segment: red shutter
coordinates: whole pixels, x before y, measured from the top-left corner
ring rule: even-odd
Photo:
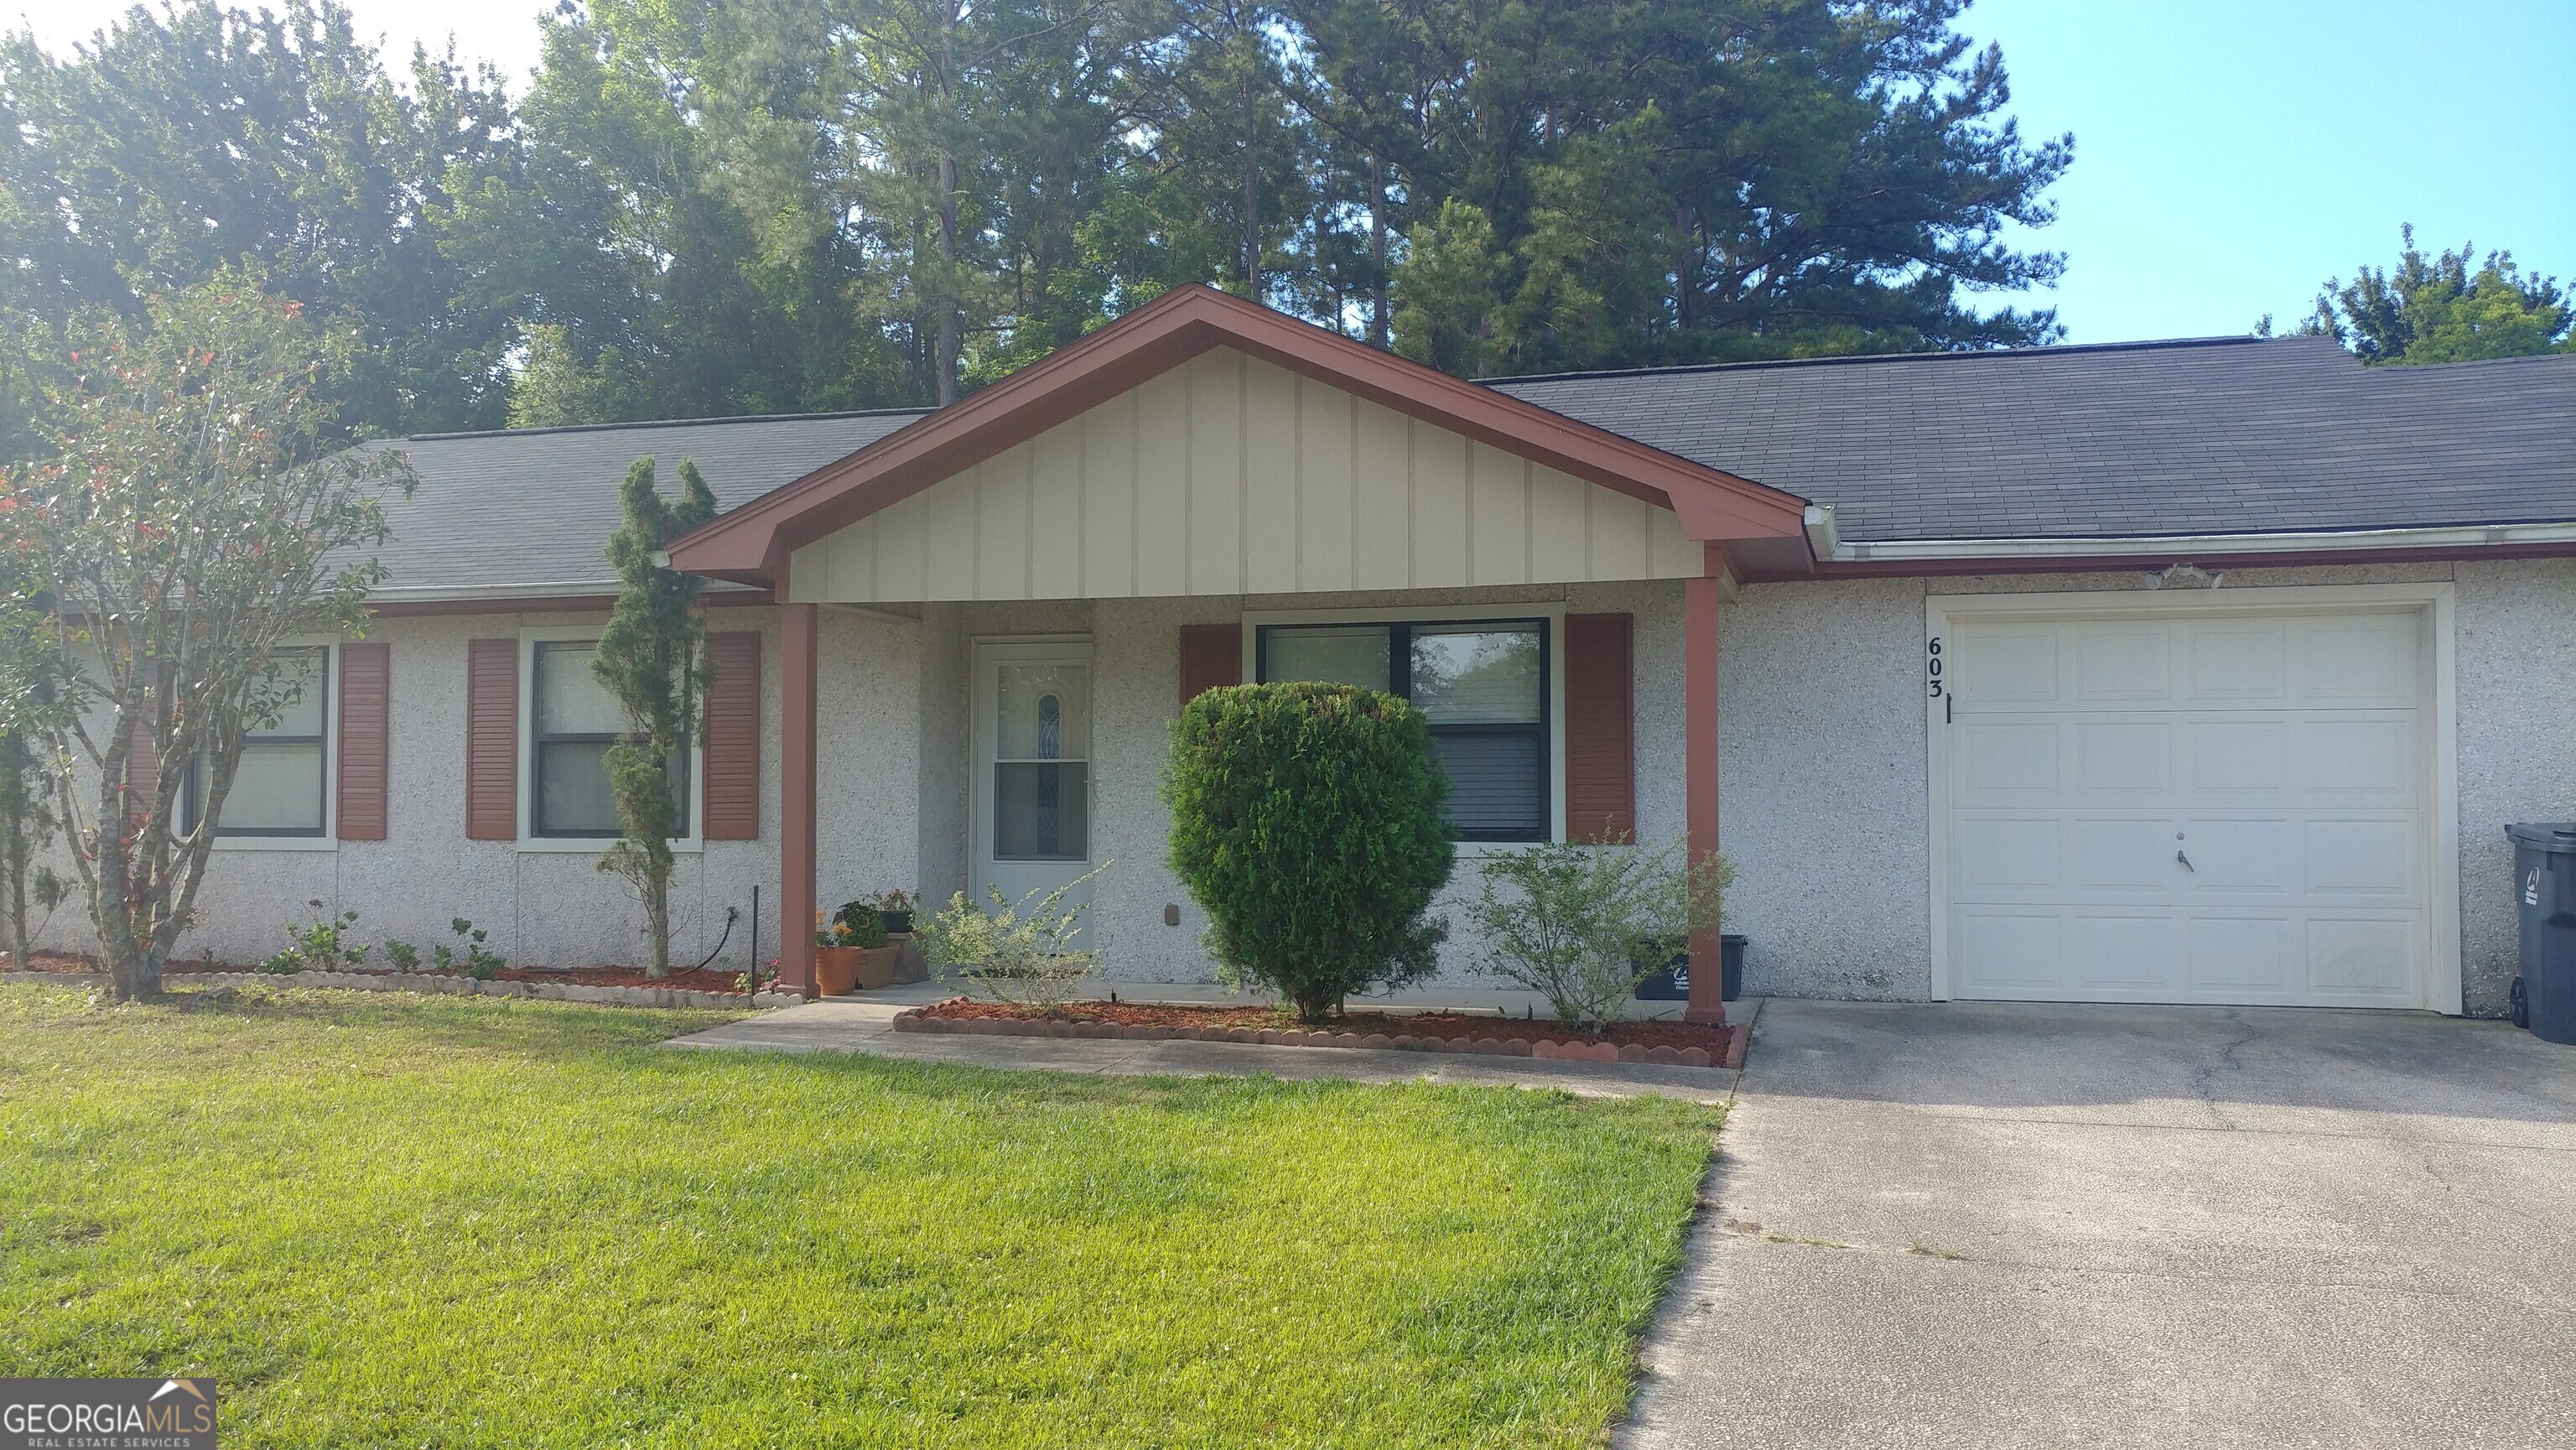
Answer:
[[[715,675],[706,700],[703,724],[703,838],[710,840],[755,840],[759,829],[759,752],[761,673],[761,636],[755,632],[710,633],[705,646]]]
[[[337,835],[342,840],[384,840],[388,825],[389,716],[390,663],[388,645],[381,643],[348,643],[340,648],[339,733]]]
[[[1576,841],[1603,841],[1634,836],[1634,806],[1632,618],[1626,614],[1567,615],[1563,659],[1567,716],[1565,726],[1568,836]]]
[[[159,764],[152,718],[148,714],[136,720],[129,733],[129,750],[125,773],[127,788],[126,809],[130,823],[138,823],[148,816],[154,806],[158,785]]]
[[[466,836],[476,840],[514,840],[517,835],[517,739],[519,644],[516,639],[477,639],[469,642],[466,735]]]
[[[1241,627],[1236,624],[1182,625],[1180,632],[1179,702],[1184,705],[1208,689],[1241,684]]]

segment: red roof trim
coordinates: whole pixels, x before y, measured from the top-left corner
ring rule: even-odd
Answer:
[[[1192,284],[1176,290],[1000,382],[748,503],[673,542],[669,554],[679,569],[751,582],[776,580],[789,552],[967,469],[1216,347],[1227,347],[1579,478],[1674,510],[1686,535],[1702,541],[1801,536],[1804,499],[1686,460],[1479,385],[1469,383],[1210,288]]]

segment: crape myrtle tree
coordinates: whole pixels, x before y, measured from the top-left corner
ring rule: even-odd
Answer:
[[[1422,713],[1399,697],[1344,685],[1303,682],[1243,685],[1209,690],[1187,704],[1175,725],[1162,790],[1172,813],[1170,865],[1212,921],[1205,941],[1228,983],[1274,989],[1307,1022],[1335,1013],[1348,993],[1420,980],[1434,974],[1447,923],[1425,914],[1454,867],[1454,843],[1444,809],[1451,787]]]
[[[188,925],[248,729],[270,725],[295,702],[304,678],[278,661],[277,650],[299,636],[363,634],[366,596],[383,574],[371,552],[389,536],[381,496],[413,485],[407,462],[397,451],[333,446],[327,381],[355,357],[360,341],[348,322],[319,323],[245,273],[227,272],[199,286],[147,299],[137,319],[92,314],[77,321],[51,412],[62,432],[50,461],[0,471],[0,545],[52,607],[37,633],[43,673],[58,686],[26,723],[48,759],[47,782],[117,1000],[157,996],[163,964]]]
[[[645,457],[632,464],[621,489],[623,521],[607,542],[606,553],[624,585],[593,659],[592,674],[623,710],[628,727],[606,754],[605,765],[623,836],[599,862],[599,870],[624,878],[645,907],[649,978],[668,977],[670,960],[669,884],[675,862],[670,841],[686,829],[675,762],[687,748],[712,669],[704,650],[704,618],[698,607],[704,581],[654,562],[668,541],[716,516],[712,491],[692,460],[680,461],[682,495],[676,506],[664,500],[656,489],[654,460]]]

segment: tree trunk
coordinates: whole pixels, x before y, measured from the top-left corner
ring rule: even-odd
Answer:
[[[1385,182],[1382,165],[1373,153],[1369,159],[1369,203],[1372,262],[1372,307],[1369,340],[1373,346],[1385,351],[1390,345],[1389,320],[1390,290],[1384,200]]]
[[[22,821],[9,823],[8,859],[6,863],[9,893],[7,905],[9,938],[12,966],[17,970],[24,971],[29,969],[28,906],[26,875],[29,868],[27,840]]]
[[[670,865],[665,857],[655,861],[647,891],[645,903],[648,917],[649,957],[645,974],[651,979],[663,979],[670,975],[669,887]]]
[[[1259,303],[1262,295],[1259,216],[1259,172],[1257,152],[1257,120],[1254,105],[1253,61],[1247,54],[1240,78],[1239,91],[1244,125],[1241,164],[1243,223],[1243,279],[1247,298]]]
[[[957,300],[954,295],[957,254],[956,162],[953,155],[943,154],[939,160],[941,281],[937,293],[937,338],[938,402],[943,407],[956,401],[958,386],[959,324]]]

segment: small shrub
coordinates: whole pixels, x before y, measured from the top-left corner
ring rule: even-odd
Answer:
[[[1097,875],[1100,868],[1039,898],[1034,891],[1015,906],[996,888],[988,887],[993,910],[978,908],[962,891],[954,894],[947,908],[915,926],[926,960],[944,980],[957,979],[1006,1003],[1037,1008],[1045,1016],[1058,1015],[1096,965],[1096,954],[1073,946],[1086,905],[1064,906],[1065,896]]]
[[[360,916],[355,910],[347,911],[334,918],[323,915],[325,904],[321,899],[309,899],[307,905],[315,915],[309,923],[287,925],[285,929],[290,941],[289,950],[279,955],[294,957],[302,965],[282,969],[290,971],[306,968],[322,971],[337,971],[344,965],[355,966],[363,962],[367,950],[346,942],[347,933]]]
[[[475,927],[469,919],[460,917],[452,920],[451,931],[460,938],[465,952],[463,968],[468,977],[478,980],[492,980],[506,963],[500,955],[487,950],[484,945],[488,932]],[[449,947],[442,945],[436,949],[435,959],[441,971],[453,969],[458,959]]]
[[[259,963],[257,969],[260,973],[275,974],[291,974],[304,968],[303,959],[291,948],[275,954]]]
[[[421,953],[416,946],[399,940],[389,939],[382,945],[389,965],[395,972],[408,974],[416,972],[420,967]]]
[[[1212,921],[1205,941],[1229,984],[1275,988],[1303,1020],[1314,1021],[1336,1010],[1347,994],[1433,976],[1447,923],[1424,916],[1433,896],[1450,878],[1455,852],[1444,810],[1450,787],[1422,713],[1396,696],[1341,685],[1284,682],[1209,690],[1187,704],[1175,726],[1162,791],[1173,812],[1170,865]]]
[[[1721,856],[1687,864],[1686,842],[1649,852],[1624,841],[1610,845],[1548,844],[1486,857],[1479,894],[1465,907],[1466,920],[1489,944],[1479,964],[1486,970],[1546,998],[1559,1022],[1591,1033],[1617,1018],[1642,981],[1672,958],[1672,942],[1718,924],[1731,870]]]

